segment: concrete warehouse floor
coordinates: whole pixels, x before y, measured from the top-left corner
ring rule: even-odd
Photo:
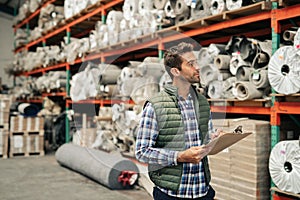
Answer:
[[[120,200],[118,199],[127,200],[137,200],[135,199],[149,200],[153,198],[142,188],[127,190],[111,190],[104,186],[80,174],[59,165],[56,160],[54,154],[47,154],[44,156],[37,156],[25,157],[21,156],[5,159],[0,159],[0,199],[3,200],[77,200]]]

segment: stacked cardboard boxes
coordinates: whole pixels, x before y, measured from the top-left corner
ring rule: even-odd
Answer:
[[[41,117],[24,117],[20,115],[11,117],[10,122],[10,149],[9,153],[10,157],[17,155],[22,155],[26,156],[35,155],[44,155],[44,119]]]
[[[252,132],[252,134],[226,149],[216,155],[209,156],[211,173],[212,173],[212,180],[211,184],[216,191],[216,198],[221,200],[222,199],[226,200],[230,199],[235,200],[261,200],[270,199],[270,178],[268,169],[268,165],[270,150],[270,126],[269,122],[257,120],[244,119],[231,119],[215,120],[213,121],[215,128],[220,128],[227,132],[232,132],[237,126],[242,125],[243,129],[243,132]]]
[[[7,158],[8,152],[8,140],[9,124],[9,120],[11,101],[12,101],[10,96],[1,94],[0,97],[0,157],[5,158]]]

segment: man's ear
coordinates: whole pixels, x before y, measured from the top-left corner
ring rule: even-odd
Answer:
[[[171,72],[173,76],[179,76],[180,75],[180,71],[176,68],[171,68],[170,72]]]

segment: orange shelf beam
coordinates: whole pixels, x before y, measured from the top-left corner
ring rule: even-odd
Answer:
[[[53,92],[51,93],[44,93],[43,92],[42,97],[55,96],[61,96],[65,97],[66,96],[66,92]]]
[[[95,104],[100,104],[100,106],[115,104],[124,103],[130,104],[134,104],[135,103],[131,100],[124,101],[124,100],[104,99],[90,99],[78,101],[72,101],[71,99],[67,99],[66,102],[66,104]]]
[[[37,69],[27,72],[22,73],[20,74],[15,75],[17,76],[28,76],[40,73],[42,73],[53,70],[57,69],[61,69],[65,67],[66,67],[66,63],[60,63],[58,64],[44,68],[41,68]]]
[[[27,23],[40,13],[41,9],[52,3],[56,1],[57,0],[49,0],[45,3],[39,8],[27,17],[21,22],[14,26],[14,31],[17,31],[15,30],[21,27]]]
[[[265,115],[269,115],[271,114],[270,110],[272,109],[268,107],[254,107],[248,106],[250,107],[238,106],[211,106],[211,110],[212,112],[225,113],[242,114],[254,114]]]

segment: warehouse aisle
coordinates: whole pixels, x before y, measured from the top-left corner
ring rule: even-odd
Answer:
[[[97,183],[82,175],[60,166],[56,161],[54,154],[47,155],[40,157],[15,157],[7,159],[0,159],[0,199],[3,200],[66,200],[72,199],[73,200],[116,200],[120,199],[125,200],[134,200],[138,199],[149,200],[153,198],[143,189],[125,190],[111,190],[102,185]]]

